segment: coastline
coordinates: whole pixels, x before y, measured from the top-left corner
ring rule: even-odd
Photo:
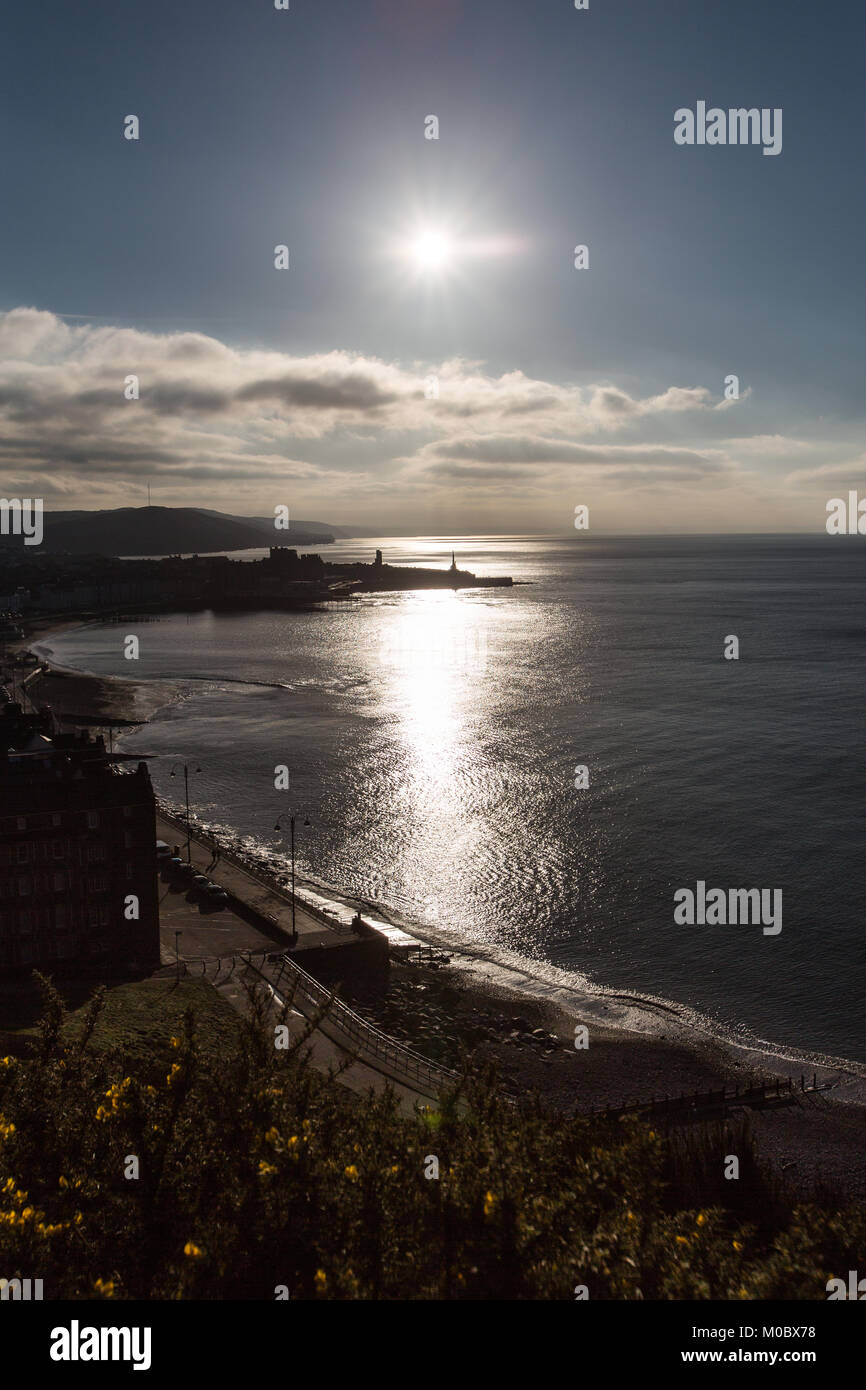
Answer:
[[[39,656],[39,674],[33,676],[28,689],[28,700],[35,704],[49,704],[59,719],[86,715],[105,719],[106,724],[137,726],[147,722],[157,710],[172,702],[179,692],[177,682],[132,680],[127,678],[102,676],[65,667],[54,661],[50,641],[64,632],[99,624],[83,622],[80,617],[63,621],[35,622],[25,628],[25,636],[9,646],[9,652],[32,651]]]
[[[818,1183],[835,1187],[851,1199],[866,1200],[866,1064],[805,1053],[753,1039],[738,1041],[714,1031],[711,1022],[664,1000],[592,986],[551,968],[545,979],[518,958],[499,960],[422,926],[399,921],[377,904],[364,903],[309,879],[298,879],[298,892],[351,915],[358,907],[372,923],[449,954],[450,962],[431,965],[392,963],[387,991],[375,993],[349,980],[341,992],[351,1006],[398,1039],[447,1066],[458,1066],[465,1056],[496,1065],[504,1090],[516,1097],[534,1093],[557,1110],[586,1113],[663,1096],[748,1085],[762,1079],[792,1076],[798,1089],[801,1072],[831,1086],[827,1091],[799,1096],[785,1109],[749,1112],[756,1146],[801,1193]],[[50,638],[81,624],[80,619],[50,625],[19,642],[20,649],[46,648],[45,669],[32,683],[32,699],[51,704],[58,716],[87,714],[137,728],[180,695],[179,682],[145,682],[62,669],[51,660]],[[279,881],[283,867],[278,857],[253,847],[226,827],[195,821],[198,828]],[[582,1023],[589,1029],[589,1048],[575,1049],[575,1028]]]

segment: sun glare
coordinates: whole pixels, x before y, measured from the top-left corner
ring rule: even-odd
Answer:
[[[448,238],[439,232],[430,231],[422,234],[416,238],[412,245],[412,251],[415,262],[421,269],[438,269],[447,265],[450,259],[452,248]]]

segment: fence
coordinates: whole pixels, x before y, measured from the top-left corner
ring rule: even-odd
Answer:
[[[219,972],[225,960],[230,978],[239,962],[255,971],[270,986],[282,1004],[278,989],[288,972],[293,987],[292,1000],[296,1001],[299,995],[316,1011],[327,1010],[317,1026],[328,1037],[330,1030],[336,1030],[353,1043],[359,1059],[370,1063],[383,1062],[403,1080],[435,1097],[444,1086],[455,1084],[459,1078],[456,1072],[437,1065],[400,1043],[363,1019],[287,956],[279,952],[263,950],[258,952],[227,953],[226,957],[203,957],[181,958],[173,965],[162,966],[162,973],[167,977],[173,972],[193,976],[195,972],[189,967],[200,966],[202,976],[207,975],[208,967],[216,965]],[[260,958],[262,967],[269,961],[279,969],[275,980],[253,962]],[[341,1038],[331,1038],[342,1046]]]
[[[741,1090],[737,1085],[732,1091],[723,1089],[672,1096],[651,1097],[649,1101],[627,1103],[617,1106],[592,1107],[589,1114],[613,1118],[626,1114],[639,1114],[649,1117],[656,1116],[687,1117],[697,1111],[715,1110],[725,1115],[730,1107],[761,1108],[775,1103],[782,1104],[793,1103],[795,1094],[793,1078],[754,1085]],[[830,1082],[818,1084],[815,1073],[809,1086],[805,1075],[801,1073],[799,1089],[801,1094],[821,1092],[830,1088]]]
[[[286,956],[282,956],[276,980],[272,980],[262,971],[256,971],[277,992],[287,971],[294,990],[293,999],[300,995],[317,1010],[328,1009],[319,1026],[323,1032],[334,1027],[355,1044],[360,1060],[384,1062],[404,1080],[425,1089],[425,1093],[436,1095],[446,1085],[454,1084],[458,1078],[457,1073],[434,1064],[368,1023],[341,1001],[335,999],[326,988]]]

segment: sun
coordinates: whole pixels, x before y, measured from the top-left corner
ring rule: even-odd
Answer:
[[[452,256],[452,244],[447,236],[440,232],[430,230],[425,232],[415,238],[411,247],[412,256],[417,266],[422,269],[429,270],[441,269],[448,265]]]

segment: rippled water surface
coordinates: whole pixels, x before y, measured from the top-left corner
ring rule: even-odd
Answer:
[[[130,749],[157,752],[152,768],[157,790],[177,799],[179,780],[168,775],[173,759],[188,758],[203,769],[191,778],[192,805],[202,817],[274,846],[285,842],[272,830],[279,812],[293,809],[312,823],[298,830],[299,865],[318,879],[489,947],[695,1007],[727,1026],[744,1025],[763,1038],[866,1060],[864,1029],[864,659],[866,628],[863,544],[843,538],[673,538],[594,540],[584,535],[558,540],[476,538],[349,542],[327,548],[329,558],[369,558],[378,544],[393,561],[448,565],[452,546],[462,568],[528,581],[511,589],[370,596],[320,612],[177,615],[140,627],[141,661],[123,660],[121,627],[93,627],[50,639],[56,661],[105,674],[178,679],[183,696],[128,741]],[[765,937],[759,926],[676,926],[672,893],[700,879],[709,886],[782,888],[782,934]],[[274,790],[275,765],[290,768],[291,791]],[[739,637],[740,660],[722,659],[727,635]],[[574,788],[576,766],[588,767],[589,788]]]

